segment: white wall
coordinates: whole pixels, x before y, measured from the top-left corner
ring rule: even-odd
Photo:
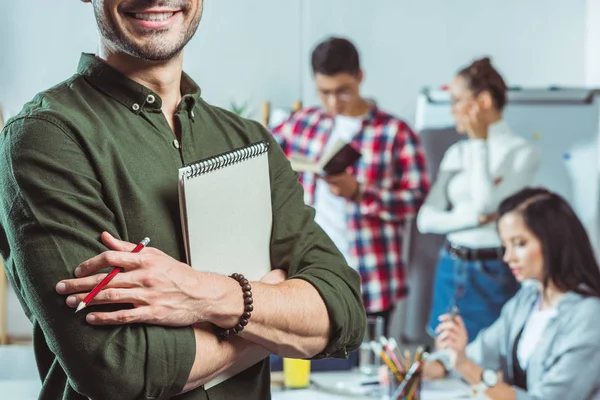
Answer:
[[[600,84],[600,31],[600,5],[598,0],[375,0],[213,0],[207,2],[201,27],[187,49],[185,68],[201,86],[205,98],[215,104],[227,107],[234,101],[240,103],[249,102],[254,118],[260,118],[260,103],[266,99],[283,108],[299,98],[309,105],[317,102],[310,69],[310,52],[319,40],[331,34],[342,34],[355,41],[362,55],[366,75],[365,94],[376,98],[381,106],[409,121],[413,121],[415,97],[421,86],[446,84],[458,68],[476,57],[486,54],[491,56],[510,84],[527,86]],[[75,0],[0,0],[0,99],[9,115],[13,115],[38,92],[74,74],[80,52],[95,52],[97,37],[91,6]],[[28,331],[17,304],[13,298],[9,315],[12,332]]]
[[[332,33],[347,36],[357,44],[361,53],[366,76],[364,88],[365,94],[374,96],[382,106],[412,121],[415,108],[415,97],[423,85],[440,85],[448,83],[456,71],[476,57],[489,54],[510,85],[584,85],[586,0],[497,0],[491,1],[469,0],[452,1],[440,0],[378,0],[367,3],[363,0],[305,0],[304,35],[305,39],[303,53],[308,56],[312,48],[321,40]],[[316,102],[316,93],[310,82],[310,68],[305,62],[303,99],[308,103]]]
[[[600,1],[596,0],[587,0],[586,19],[586,39],[585,43],[586,49],[586,85],[596,87],[600,87]]]

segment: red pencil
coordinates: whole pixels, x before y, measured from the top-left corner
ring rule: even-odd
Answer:
[[[77,312],[85,308],[94,297],[114,278],[117,274],[123,270],[121,267],[114,267],[112,271],[90,292],[78,306],[75,312]],[[140,252],[143,248],[149,244],[150,240],[147,236],[132,250],[132,253],[136,253]]]

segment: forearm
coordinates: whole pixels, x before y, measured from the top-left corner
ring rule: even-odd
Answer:
[[[225,371],[233,365],[250,350],[258,345],[249,341],[245,340],[240,337],[233,337],[226,341],[220,342],[214,332],[212,325],[204,323],[194,327],[194,332],[196,343],[196,353],[195,360],[190,373],[187,384],[184,386],[183,393],[194,389],[205,384],[216,377],[221,373]]]
[[[487,145],[487,141],[480,139],[472,139],[468,142],[472,150],[471,177],[469,187],[469,191],[475,212],[479,215],[490,213],[494,211],[490,206],[493,194],[494,183],[489,170],[489,161]]]
[[[457,364],[456,370],[469,384],[473,385],[480,384],[483,370],[479,365],[467,358],[465,360]]]
[[[474,228],[478,226],[478,215],[470,209],[463,207],[459,210],[446,211],[440,210],[426,203],[421,208],[417,217],[417,227],[421,233],[426,233],[445,234],[460,230]]]
[[[257,344],[280,356],[295,358],[311,358],[324,350],[330,340],[330,323],[327,309],[323,300],[316,289],[308,282],[298,279],[290,279],[278,285],[271,285],[259,283],[252,283],[252,290],[254,302],[254,310],[249,323],[240,335],[244,338]]]

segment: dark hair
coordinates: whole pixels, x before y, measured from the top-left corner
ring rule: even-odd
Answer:
[[[312,54],[312,66],[314,74],[319,73],[325,75],[332,76],[341,73],[347,73],[356,76],[360,73],[360,66],[359,55],[355,46],[347,39],[335,37],[331,37],[317,45]]]
[[[492,98],[495,106],[498,110],[502,110],[506,104],[507,100],[507,86],[504,80],[495,68],[491,64],[490,58],[486,57],[475,61],[470,65],[459,71],[458,75],[465,78],[470,89],[477,95],[488,90]]]
[[[504,200],[500,205],[498,211],[499,218],[510,212],[518,212],[523,218],[525,223],[529,229],[537,238],[541,244],[544,263],[543,282],[545,288],[550,281],[561,291],[572,291],[585,295],[591,295],[600,297],[600,270],[591,243],[584,227],[572,208],[562,197],[543,188],[526,188]]]

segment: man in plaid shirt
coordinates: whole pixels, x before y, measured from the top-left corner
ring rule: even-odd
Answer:
[[[419,139],[406,123],[378,109],[376,105],[361,97],[359,88],[363,78],[358,52],[352,43],[343,38],[330,38],[316,47],[311,57],[315,81],[324,108],[310,108],[297,111],[285,122],[273,129],[273,134],[287,155],[300,155],[316,161],[338,140],[346,141],[362,153],[362,157],[344,173],[333,176],[320,176],[310,173],[300,173],[300,180],[305,190],[305,201],[316,209],[315,219],[335,243],[351,266],[361,274],[363,299],[368,316],[383,316],[386,334],[390,316],[397,301],[406,296],[405,269],[402,258],[403,239],[409,228],[406,222],[415,216],[429,189],[424,156]]]

